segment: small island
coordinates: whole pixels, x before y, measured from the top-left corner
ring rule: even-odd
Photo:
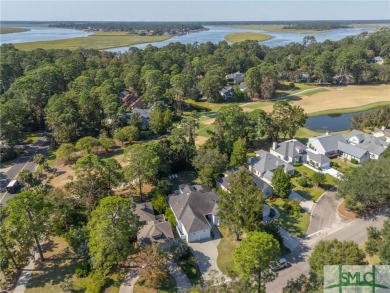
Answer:
[[[247,41],[248,40],[260,42],[268,40],[272,38],[270,35],[261,33],[249,32],[242,32],[238,33],[231,33],[224,36],[226,37],[224,37],[226,41],[234,43],[239,42]]]
[[[17,33],[29,31],[29,29],[21,28],[4,27],[0,27],[0,34],[4,34]]]

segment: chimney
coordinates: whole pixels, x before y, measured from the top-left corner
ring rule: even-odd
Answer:
[[[277,146],[277,142],[276,141],[272,143],[272,149],[275,150],[276,150]]]
[[[326,135],[330,135],[329,131],[326,131]]]

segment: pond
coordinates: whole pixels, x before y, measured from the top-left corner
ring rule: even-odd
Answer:
[[[358,112],[351,113],[335,114],[324,115],[309,117],[305,123],[305,127],[311,130],[321,132],[327,132],[325,131],[335,132],[348,130],[351,124],[350,118],[354,115],[360,113],[368,113],[370,110],[366,111]]]

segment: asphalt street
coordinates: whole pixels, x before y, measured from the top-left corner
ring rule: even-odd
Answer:
[[[9,181],[13,180],[18,178],[20,172],[24,170],[28,170],[33,172],[37,169],[37,164],[33,162],[33,157],[37,154],[45,154],[50,146],[50,141],[46,137],[42,136],[38,138],[38,139],[22,156],[18,158],[12,166],[4,175],[2,187],[6,186]],[[6,205],[7,200],[15,196],[17,194],[11,194],[7,192],[2,188],[0,195],[0,204]]]
[[[365,218],[360,218],[353,221],[345,222],[340,223],[338,227],[332,224],[332,229],[325,234],[320,234],[313,238],[302,240],[301,244],[298,249],[294,251],[285,257],[289,263],[289,267],[279,272],[278,278],[274,282],[267,284],[267,293],[277,293],[282,292],[283,287],[287,284],[288,280],[296,278],[303,274],[307,275],[309,272],[309,268],[308,259],[316,243],[322,240],[328,240],[337,239],[341,241],[353,241],[359,244],[363,242],[367,239],[367,228],[371,226],[381,228],[383,225],[384,220],[389,218],[390,214],[390,207],[379,209],[370,216]],[[330,198],[324,198],[325,202]]]

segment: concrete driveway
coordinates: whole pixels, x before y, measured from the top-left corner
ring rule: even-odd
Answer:
[[[210,279],[213,274],[216,277],[221,277],[223,276],[222,272],[218,269],[217,262],[218,252],[217,247],[221,239],[219,231],[213,226],[212,232],[215,236],[215,239],[213,240],[198,242],[188,243],[198,261],[198,266],[201,272],[204,279],[206,280]]]

